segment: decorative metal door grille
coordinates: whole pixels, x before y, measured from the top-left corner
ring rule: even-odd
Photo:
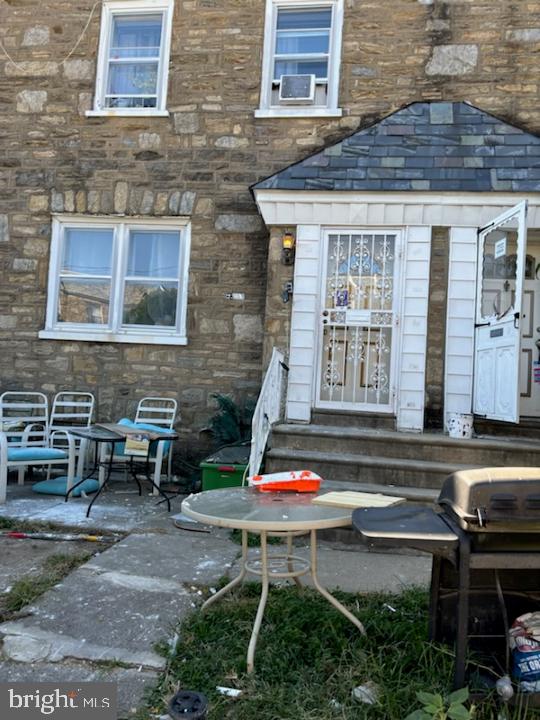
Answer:
[[[350,404],[388,411],[392,402],[391,359],[392,338],[394,321],[394,302],[396,233],[329,233],[328,238],[326,283],[323,289],[322,330],[322,355],[320,385],[320,402],[335,405]]]

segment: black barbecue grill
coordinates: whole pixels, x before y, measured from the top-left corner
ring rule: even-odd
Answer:
[[[431,640],[455,644],[456,655],[454,681],[455,688],[465,685],[466,659],[468,646],[497,658],[505,657],[507,624],[517,616],[540,608],[540,468],[484,468],[456,472],[445,480],[438,499],[440,510],[409,504],[384,508],[363,508],[355,510],[352,517],[353,526],[370,548],[393,547],[412,548],[433,554],[429,632]]]

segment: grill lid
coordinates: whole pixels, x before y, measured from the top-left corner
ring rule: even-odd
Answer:
[[[528,531],[540,532],[540,468],[520,467],[497,467],[457,471],[444,480],[438,500],[440,505],[456,517],[460,526],[467,530]]]

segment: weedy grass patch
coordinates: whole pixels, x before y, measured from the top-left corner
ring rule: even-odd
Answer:
[[[0,596],[0,621],[8,620],[12,614],[17,613],[59,582],[71,572],[89,559],[93,553],[66,554],[59,553],[47,557],[39,574],[25,576],[14,582],[9,591]]]
[[[364,637],[347,620],[313,590],[288,587],[272,588],[267,606],[255,657],[256,671],[253,676],[246,675],[246,653],[259,598],[259,586],[248,584],[239,592],[216,604],[203,613],[196,611],[179,627],[179,643],[141,718],[162,712],[167,698],[180,688],[203,692],[209,699],[209,720],[402,720],[420,705],[415,693],[422,691],[447,695],[451,690],[453,657],[448,648],[427,642],[428,598],[424,590],[409,589],[396,596],[373,594],[363,596],[340,592],[335,594],[365,625],[368,636]],[[378,705],[363,705],[351,697],[351,690],[369,680],[381,689]],[[479,720],[496,720],[497,713],[494,701],[487,699],[477,707],[475,717]],[[215,686],[227,686],[242,689],[242,695],[236,700],[221,696]],[[540,714],[509,715],[509,720],[540,718]]]

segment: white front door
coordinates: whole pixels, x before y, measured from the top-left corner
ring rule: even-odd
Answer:
[[[398,297],[397,272],[400,234],[395,231],[337,230],[325,232],[323,238],[323,271],[320,310],[319,352],[317,398],[317,407],[359,411],[394,412],[395,386],[395,357]]]
[[[527,204],[525,200],[498,217],[488,226],[479,230],[475,344],[474,391],[473,406],[474,413],[490,419],[519,423],[520,382],[520,357],[521,321],[526,245],[526,224]]]

